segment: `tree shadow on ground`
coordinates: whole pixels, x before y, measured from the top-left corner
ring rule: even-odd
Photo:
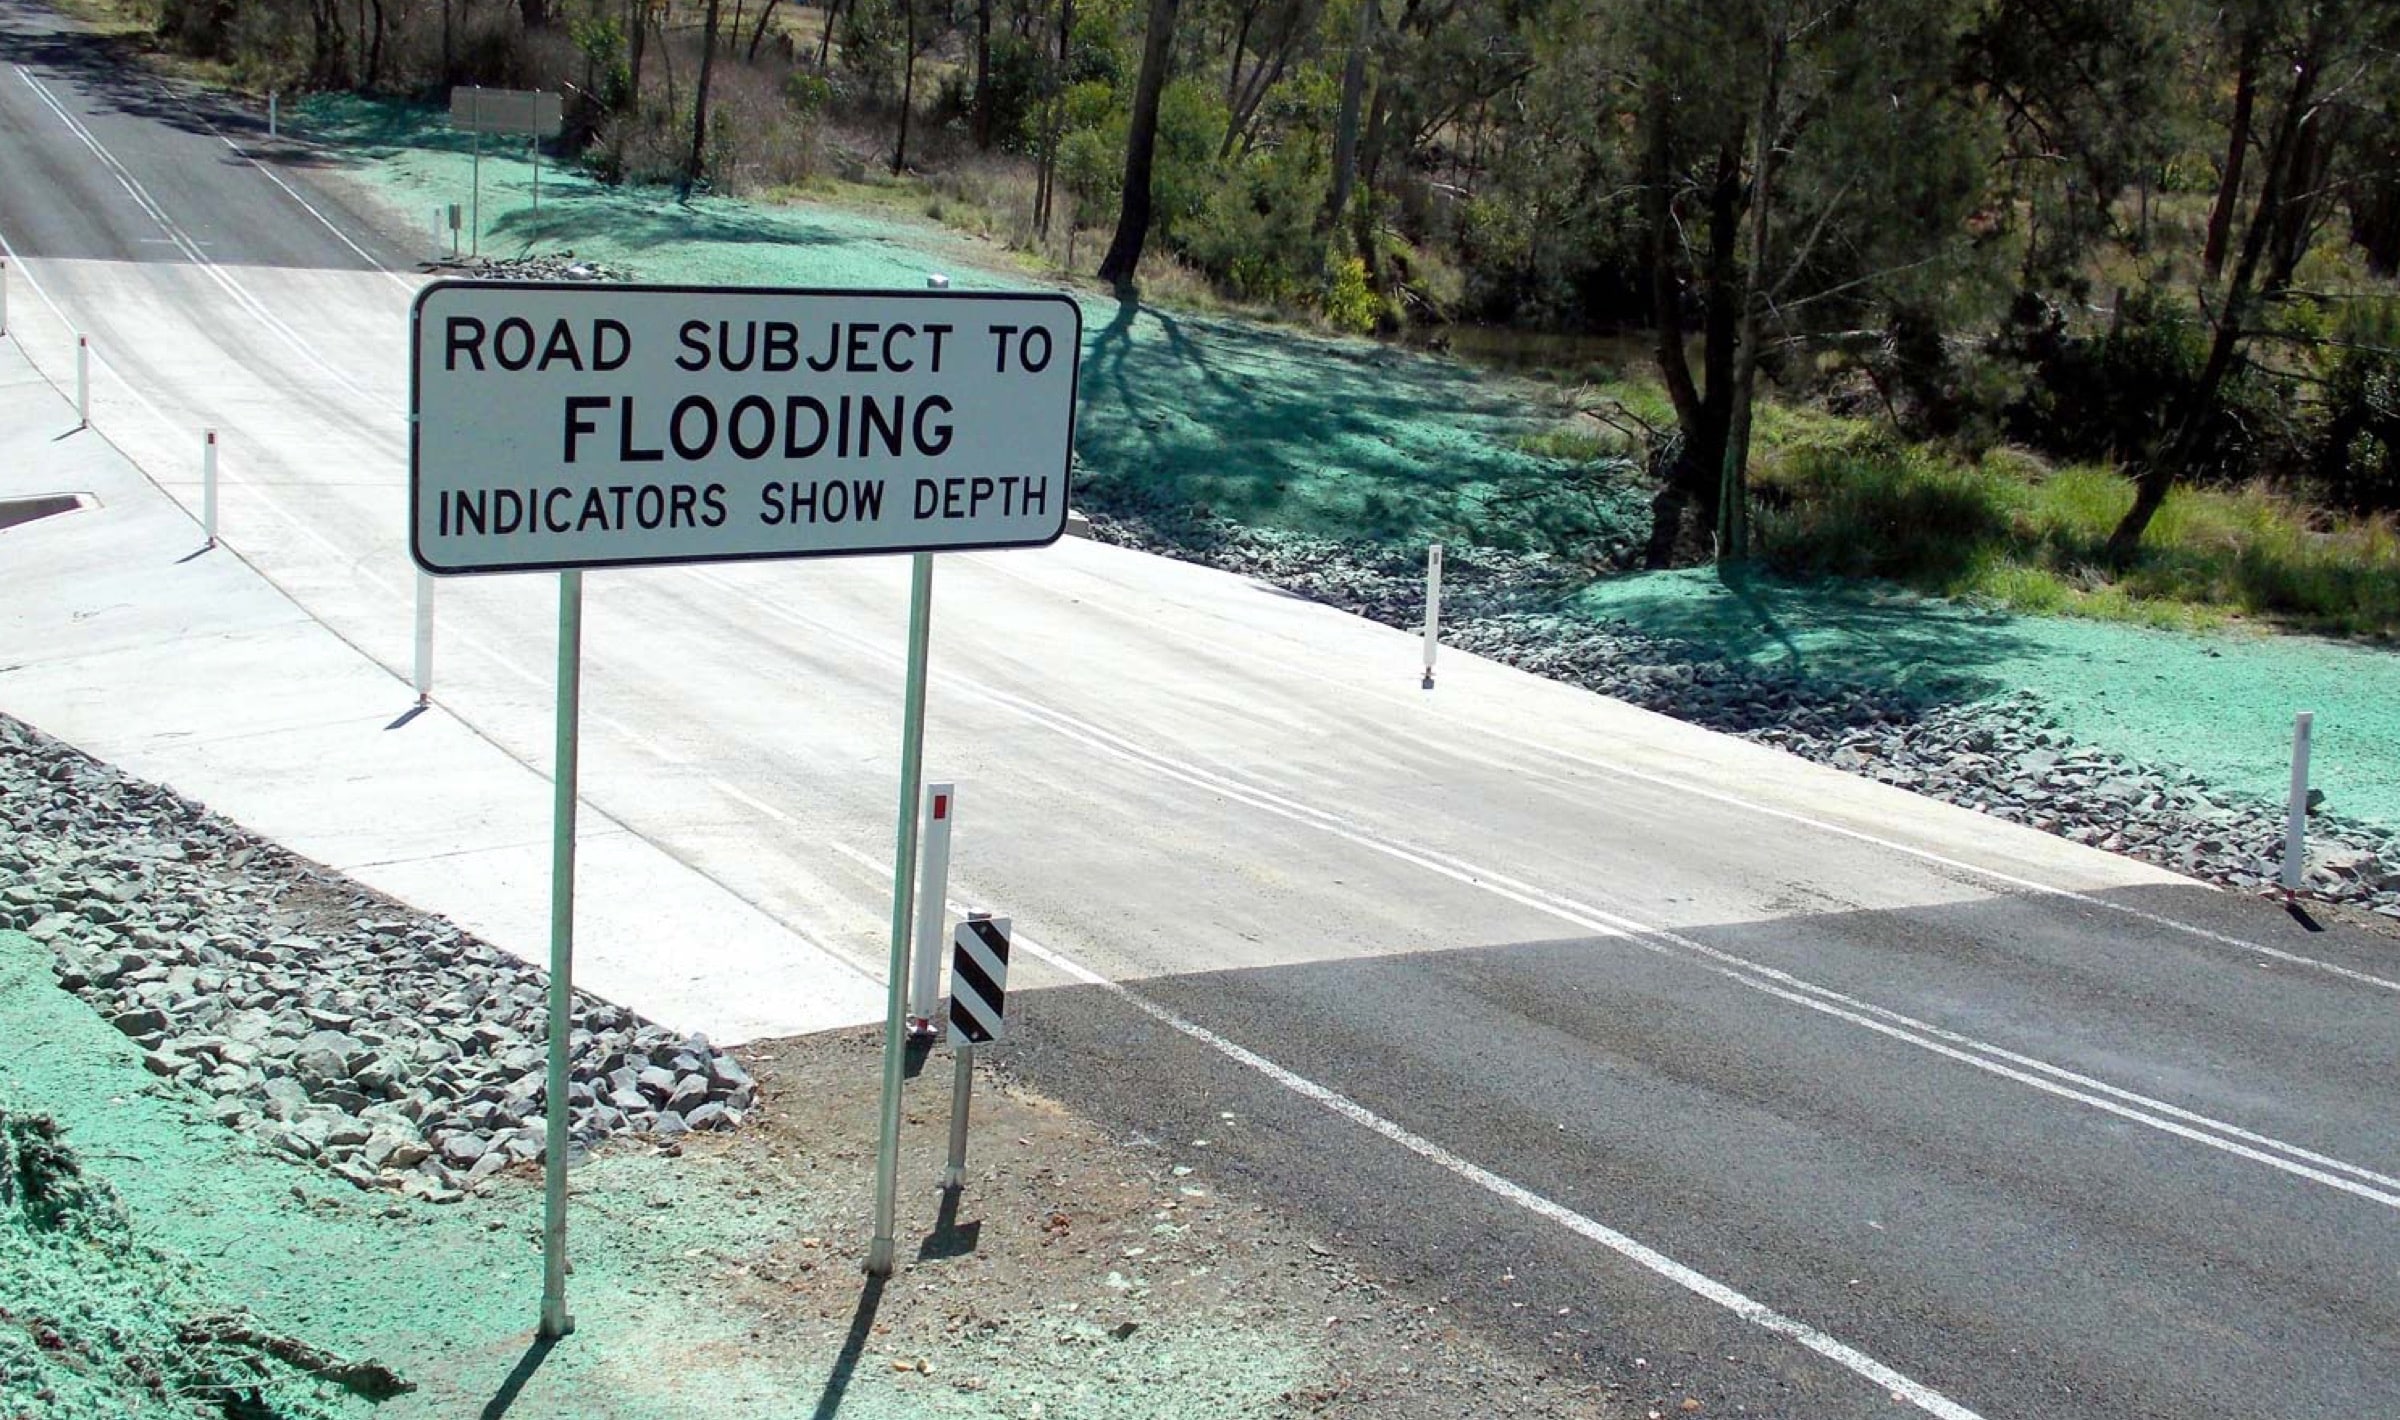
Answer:
[[[851,239],[841,234],[785,223],[761,224],[742,210],[674,202],[665,195],[578,186],[545,193],[538,216],[528,207],[515,207],[485,219],[486,239],[516,238],[526,243],[559,236],[558,228],[605,232],[612,242],[639,252],[685,242],[731,246],[768,245],[780,248],[839,246]]]
[[[1790,581],[1756,570],[1720,577],[1711,569],[1630,577],[1597,584],[1573,602],[1581,614],[1625,620],[1648,634],[1712,647],[1726,659],[1746,661],[1809,679],[1866,682],[1909,690],[1937,700],[1981,698],[2009,686],[2000,668],[2041,649],[2019,631],[2017,617],[1997,610],[1924,598],[1887,584]]]
[[[1620,533],[1641,503],[1629,480],[1623,503],[1592,497],[1592,483],[1572,477],[1576,465],[1528,453],[1518,441],[1535,427],[1522,400],[1498,393],[1465,367],[1380,347],[1161,311],[1126,301],[1087,346],[1078,440],[1087,502],[1104,512],[1204,509],[1238,521],[1333,536],[1392,541],[1445,537],[1573,555],[1597,537]]]

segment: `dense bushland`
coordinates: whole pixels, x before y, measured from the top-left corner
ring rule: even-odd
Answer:
[[[457,82],[554,86],[571,100],[570,144],[603,176],[739,192],[832,182],[974,227],[1053,262],[1180,299],[1249,302],[1362,333],[1473,322],[1532,332],[1637,332],[1654,413],[1633,450],[1659,482],[1648,562],[1750,555],[1755,510],[1788,556],[1801,511],[1838,525],[1871,490],[1782,467],[1760,501],[1751,439],[1761,391],[1854,416],[1936,449],[1917,463],[1972,483],[2004,446],[2038,456],[2000,466],[2105,466],[2121,489],[2104,529],[2044,543],[2095,586],[2130,575],[2174,488],[2264,489],[2322,536],[2329,514],[2372,515],[2400,504],[2400,8],[2367,0],[928,0],[152,0],[161,36],[248,81],[436,93]]]

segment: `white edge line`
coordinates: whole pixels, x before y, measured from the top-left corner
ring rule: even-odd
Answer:
[[[2133,917],[2158,927],[2390,991],[2400,992],[2400,982],[2188,923],[2076,889],[2058,887],[1898,841],[1792,810],[1770,805],[1687,780],[1617,764],[1580,752],[1532,739],[1446,712],[1438,707],[1427,710],[1434,717],[1481,735],[1604,773],[1820,830],[1995,882]],[[1237,643],[1208,641],[1190,633],[1169,631],[1169,635],[1225,654],[1255,661],[1388,703],[1422,707],[1423,701],[1403,699],[1258,652],[1242,649]],[[1528,675],[1554,685],[1630,705],[1624,701],[1467,652],[1457,652],[1505,671]],[[1003,565],[1001,559],[977,556],[977,565],[1054,595],[1059,593],[1028,575]],[[2212,893],[2225,890],[2195,878],[2189,880]],[[1690,722],[1677,720],[1677,724],[1715,734]],[[1412,638],[1415,633],[1383,628]],[[2042,832],[2027,825],[2014,824],[2031,832]],[[1962,805],[1950,805],[1968,812],[1979,812]]]
[[[2400,1182],[2372,1170],[2157,1100],[1855,998],[1663,929],[1607,912],[1439,852],[1407,845],[1313,807],[1160,755],[1124,738],[999,689],[946,673],[987,701],[1106,754],[1467,885],[1602,936],[1623,936],[1653,953],[1696,956],[1701,966],[1744,985],[2015,1083],[2397,1210],[2400,1196],[2373,1186],[2400,1187]],[[835,850],[879,870],[865,854],[837,842]],[[772,616],[798,621],[792,614],[761,601]],[[832,637],[867,644],[835,628],[820,627]]]
[[[1101,988],[1159,1022],[1495,1196],[1604,1247],[1758,1327],[1791,1340],[1875,1384],[1894,1398],[1945,1420],[1982,1420],[1978,1413],[1810,1325],[1794,1319],[1623,1234],[1478,1165],[1451,1150],[1378,1115],[1338,1092],[1308,1079],[1181,1016],[1019,933],[1011,942],[1074,980]]]

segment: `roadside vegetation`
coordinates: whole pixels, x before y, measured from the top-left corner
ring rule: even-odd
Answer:
[[[1264,314],[1461,350],[1615,336],[1629,357],[1561,381],[1560,426],[1521,445],[1577,482],[1604,456],[1654,495],[1640,566],[1753,561],[1800,575],[1872,575],[2029,609],[2188,625],[2235,615],[2350,634],[2400,631],[2390,589],[2400,474],[2400,10],[2368,0],[1740,0],[1729,4],[1564,0],[440,0],[98,0],[131,5],[163,45],[246,87],[346,89],[436,100],[450,83],[544,85],[568,96],[567,148],[602,179],[776,199],[832,200],[925,215],[1156,305]]]

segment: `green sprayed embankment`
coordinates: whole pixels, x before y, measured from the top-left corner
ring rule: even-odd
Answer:
[[[1639,539],[1648,517],[1639,489],[1568,490],[1565,464],[1527,453],[1518,441],[1543,424],[1533,389],[1447,361],[1225,319],[1138,308],[1082,293],[1086,324],[1078,439],[1083,468],[1079,502],[1111,512],[1207,510],[1255,527],[1405,543],[1439,539],[1575,555],[1598,541]],[[2225,789],[2281,797],[2287,784],[2292,711],[2316,711],[2315,779],[2338,812],[2400,832],[2400,659],[2372,648],[2243,632],[2181,634],[2096,622],[1992,613],[1844,584],[1755,583],[1738,597],[1705,572],[1608,578],[1571,600],[1571,608],[1821,675],[1975,696],[2017,687],[2039,694],[2078,740],[2146,762],[2192,769]],[[659,189],[625,191],[545,169],[542,221],[530,218],[530,165],[485,157],[486,216],[507,255],[531,241],[630,266],[643,281],[916,288],[930,269],[948,272],[962,289],[1039,284],[994,245],[896,216],[709,199],[683,204]],[[468,144],[425,110],[330,97],[308,104],[309,133],[358,157],[357,174],[407,211],[466,195]]]
[[[1559,463],[1524,452],[1515,442],[1539,423],[1513,386],[1453,362],[1242,321],[1170,312],[1076,291],[1085,322],[1078,425],[1083,501],[1116,510],[1207,508],[1235,520],[1335,537],[1470,539],[1499,546],[1570,550],[1617,531],[1639,499],[1602,500],[1560,487]],[[996,245],[909,219],[815,205],[775,206],[703,197],[684,203],[665,188],[615,188],[544,164],[539,218],[532,213],[532,165],[519,153],[481,160],[485,256],[567,249],[656,283],[796,287],[921,289],[929,272],[948,274],[956,289],[1015,289],[1056,284],[1033,277]],[[351,172],[416,222],[431,255],[435,206],[469,200],[473,163],[469,136],[448,132],[430,110],[326,95],[304,105],[298,130],[356,160]]]
[[[1102,1420],[1222,1420],[1270,1412],[1279,1398],[1324,1370],[1311,1339],[1217,1317],[1206,1327],[1143,1326],[1129,1337],[1110,1330],[1101,1308],[1027,1315],[1028,1325],[954,1330],[941,1347],[939,1381],[896,1371],[878,1343],[842,1355],[853,1262],[832,1251],[820,1256],[842,1273],[842,1312],[815,1314],[751,1275],[806,1235],[856,1235],[865,1220],[829,1198],[864,1185],[856,1151],[822,1194],[784,1178],[754,1180],[730,1154],[612,1151],[575,1169],[570,1217],[574,1335],[531,1362],[539,1293],[539,1187],[531,1178],[503,1178],[492,1195],[442,1207],[366,1192],[262,1151],[205,1116],[204,1102],[148,1076],[135,1046],[52,980],[50,950],[20,933],[0,931],[0,1036],[11,1044],[0,1074],[0,1110],[55,1118],[86,1168],[114,1183],[146,1260],[77,1282],[60,1266],[42,1277],[45,1293],[72,1291],[131,1340],[157,1343],[195,1309],[247,1309],[262,1328],[353,1359],[373,1357],[419,1388],[378,1405],[334,1389],[295,1393],[280,1414],[296,1420],[373,1415],[418,1420],[501,1413],[577,1420],[780,1419],[837,1414],[855,1420],[1071,1415]],[[0,1386],[0,1416],[12,1401],[70,1420],[196,1413],[145,1408],[133,1390],[96,1384],[70,1408]],[[31,1282],[0,1271],[0,1306],[23,1307]],[[1022,1291],[1002,1288],[982,1300],[1004,1315],[1027,1304]],[[903,1279],[884,1314],[914,1303],[915,1283]]]
[[[335,1393],[323,1402],[333,1413],[441,1417],[477,1414],[502,1388],[530,1346],[539,1295],[538,1190],[526,1186],[443,1208],[367,1192],[262,1153],[145,1072],[134,1045],[52,981],[49,949],[20,934],[0,932],[0,1035],[11,1041],[0,1090],[11,1110],[55,1117],[88,1168],[107,1178],[121,1195],[136,1239],[193,1266],[193,1292],[219,1308],[246,1307],[265,1328],[347,1356],[380,1359],[420,1389],[379,1406]],[[639,1156],[606,1156],[575,1174],[577,1334],[525,1380],[517,1414],[608,1417],[806,1413],[821,1390],[822,1372],[745,1361],[735,1313],[697,1298],[688,1246],[743,1252],[791,1222],[760,1204],[738,1202],[700,1165]]]
[[[2084,620],[2020,616],[1924,599],[1868,585],[1807,585],[1756,577],[1736,588],[1704,570],[1611,579],[1578,595],[1575,606],[1594,616],[1623,618],[1655,633],[1698,640],[1730,656],[1816,675],[1914,687],[1941,698],[1976,698],[2017,689],[2034,692],[2074,737],[2147,763],[2188,768],[2223,788],[2279,800],[2288,792],[2293,712],[2313,710],[2312,778],[2338,814],[2400,828],[2400,661],[2387,651],[2302,637],[2235,631],[2195,634]]]

